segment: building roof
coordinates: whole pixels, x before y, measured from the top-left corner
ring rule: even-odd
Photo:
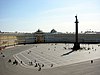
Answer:
[[[50,33],[56,33],[58,32],[54,29],[52,29]]]
[[[41,30],[39,29],[34,33],[38,34],[38,33],[40,34],[43,33],[41,34],[45,33]]]

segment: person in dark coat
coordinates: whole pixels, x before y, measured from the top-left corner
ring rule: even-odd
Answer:
[[[93,63],[93,60],[91,60],[91,63]]]

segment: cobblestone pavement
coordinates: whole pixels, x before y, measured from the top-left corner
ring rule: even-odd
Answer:
[[[83,44],[80,46],[84,49],[82,50],[75,51],[67,55],[63,56],[62,55],[70,52],[72,47],[73,47],[73,44],[56,44],[52,43],[54,44],[35,44],[27,45],[17,46],[6,49],[2,51],[0,51],[1,52],[0,57],[0,67],[1,65],[0,72],[1,73],[0,75],[6,75],[4,74],[11,75],[22,75],[20,74],[29,75],[56,75],[54,74],[61,75],[82,75],[80,74],[87,75],[99,75],[99,69],[97,68],[100,68],[99,66],[99,62],[100,60],[95,60],[100,58],[100,48],[98,44],[86,45],[88,44]],[[18,62],[18,65],[12,65],[14,61],[15,60],[19,61]],[[10,60],[11,58],[12,62],[8,63],[9,58]],[[91,60],[93,60],[93,63],[91,63]],[[24,73],[20,71],[24,71],[26,73]],[[5,57],[1,57],[4,55],[5,55]],[[41,71],[41,73],[39,72],[37,71]],[[34,72],[35,74],[32,73]],[[48,74],[49,73],[51,74]]]

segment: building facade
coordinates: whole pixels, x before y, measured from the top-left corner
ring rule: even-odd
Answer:
[[[19,44],[26,44],[41,43],[74,43],[75,41],[75,34],[74,33],[70,34],[72,33],[61,33],[54,31],[56,30],[50,30],[52,31],[47,33],[45,32],[41,32],[43,31],[39,30],[33,33],[7,33],[1,32],[0,35],[0,49],[1,49],[8,46]],[[81,33],[80,32],[79,37],[78,39],[80,43],[100,43],[100,34],[99,33],[97,34],[93,33],[91,34]]]
[[[18,44],[17,40],[17,36],[16,36],[14,32],[14,34],[10,33],[0,33],[0,50],[4,48],[9,46]]]

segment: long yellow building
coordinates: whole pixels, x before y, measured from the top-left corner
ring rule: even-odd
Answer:
[[[0,33],[0,50],[4,48],[12,45],[16,45],[18,43],[17,40],[17,35],[16,37],[15,33]]]

